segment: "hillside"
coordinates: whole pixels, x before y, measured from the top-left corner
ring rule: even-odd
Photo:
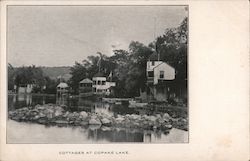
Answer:
[[[70,67],[66,66],[68,67],[41,67],[42,70],[44,74],[45,75],[51,78],[51,79],[55,79],[59,77],[60,76],[66,80],[67,81],[71,76],[70,71]]]

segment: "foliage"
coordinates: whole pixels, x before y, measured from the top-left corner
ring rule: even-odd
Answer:
[[[116,97],[131,97],[138,96],[140,89],[144,89],[146,82],[146,63],[152,53],[155,51],[160,54],[160,60],[168,63],[175,68],[177,73],[176,78],[183,80],[187,78],[187,37],[188,33],[187,26],[187,17],[182,22],[179,27],[166,29],[165,33],[152,42],[147,46],[137,41],[132,41],[129,45],[129,50],[114,50],[113,55],[109,57],[99,52],[98,51],[96,56],[90,56],[85,60],[80,63],[76,62],[74,66],[71,69],[72,78],[70,80],[70,84],[76,94],[78,90],[78,84],[82,79],[87,78],[92,78],[95,74],[99,72],[103,73],[107,77],[111,71],[113,73],[112,80],[116,82],[115,93]]]
[[[8,89],[12,91],[15,84],[17,87],[17,88],[21,86],[25,86],[28,84],[33,84],[33,91],[31,92],[38,93],[44,92],[47,93],[56,93],[56,87],[58,83],[57,81],[51,79],[47,76],[44,76],[44,74],[41,68],[40,67],[32,66],[25,67],[25,66],[17,68],[14,68],[10,63],[8,66]]]

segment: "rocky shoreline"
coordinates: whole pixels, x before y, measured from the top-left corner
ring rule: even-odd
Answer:
[[[129,114],[123,115],[119,115],[115,116],[104,113],[92,113],[83,111],[79,112],[70,112],[65,110],[61,107],[53,104],[47,104],[45,105],[37,105],[33,108],[29,107],[20,108],[9,112],[8,114],[10,119],[20,122],[30,122],[42,124],[46,125],[73,126],[91,126],[95,125],[105,127],[133,128],[137,129],[150,130],[157,130],[168,131],[173,128],[181,129],[184,130],[188,130],[188,120],[184,118],[175,118],[171,117],[168,113],[151,115],[150,116],[146,115]]]

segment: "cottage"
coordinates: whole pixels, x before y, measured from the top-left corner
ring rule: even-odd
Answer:
[[[58,84],[57,87],[57,95],[63,95],[68,94],[69,90],[69,87],[67,83],[62,82]]]
[[[30,94],[32,92],[33,88],[34,85],[32,84],[21,84],[23,85],[19,85],[18,90],[17,90],[19,94]],[[16,89],[16,86],[13,88]]]
[[[82,95],[92,95],[93,91],[92,87],[93,81],[88,78],[84,79],[83,80],[79,82],[79,94]]]
[[[113,92],[112,87],[115,87],[116,86],[115,82],[108,82],[106,78],[103,73],[98,72],[100,73],[98,73],[94,76],[92,80],[93,80],[93,86],[92,84],[94,94],[103,95],[109,95]]]
[[[159,60],[156,53],[152,54],[147,62],[146,72],[147,78],[147,86],[145,90],[142,92],[141,90],[141,98],[145,100],[149,100],[166,101],[168,100],[172,92],[172,85],[175,79],[175,70],[172,66],[165,62]]]

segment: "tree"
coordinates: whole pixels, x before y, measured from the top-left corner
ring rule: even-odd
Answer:
[[[14,84],[15,75],[15,71],[14,67],[10,64],[8,62],[8,90],[13,90],[14,88],[14,86],[15,82]]]
[[[75,94],[76,93],[78,92],[79,82],[83,79],[87,77],[87,70],[84,65],[85,64],[81,64],[77,62],[74,63],[76,64],[72,67],[71,67],[70,71],[71,69],[71,73],[70,73],[72,76],[69,81],[69,84],[72,88]],[[88,63],[90,62],[84,62],[87,64],[85,65],[89,65]]]
[[[156,49],[157,51],[160,55],[161,60],[162,60],[168,63],[173,66],[176,70],[177,72],[177,76],[176,74],[177,79],[186,79],[187,77],[187,45],[188,31],[187,27],[188,19],[184,18],[179,27],[173,28],[168,28],[163,35],[158,37],[156,40]]]

